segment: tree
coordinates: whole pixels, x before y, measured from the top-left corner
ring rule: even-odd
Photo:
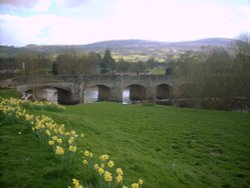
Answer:
[[[120,58],[115,67],[116,67],[116,71],[119,72],[124,72],[122,73],[127,72],[129,71],[130,63],[126,61],[122,58]]]
[[[232,76],[232,82],[234,86],[233,93],[234,96],[239,96],[247,98],[250,102],[250,54],[250,35],[248,34],[241,34],[235,44],[235,55],[233,67]]]
[[[38,61],[37,54],[33,52],[21,52],[17,54],[15,58],[16,64],[18,68],[22,75],[26,76],[35,75],[38,73],[40,68],[39,67]]]
[[[57,65],[58,74],[73,74],[92,75],[99,74],[99,65],[101,61],[101,57],[100,54],[93,52],[89,52],[88,54],[82,53],[77,53],[74,51],[67,51],[62,54],[59,55],[54,63],[55,64]]]
[[[115,61],[114,60],[111,55],[111,53],[109,49],[106,49],[104,53],[104,56],[102,60],[100,65],[101,73],[104,74],[111,74],[113,72],[114,68]]]
[[[54,75],[58,75],[58,64],[57,63],[53,63],[52,66],[52,74]]]

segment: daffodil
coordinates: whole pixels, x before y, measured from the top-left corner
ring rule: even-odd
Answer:
[[[98,170],[100,168],[98,164],[95,164],[94,167],[95,170]]]
[[[68,141],[69,144],[72,144],[74,141],[74,137],[70,137]]]
[[[83,186],[81,186],[80,182],[76,179],[72,178],[74,179],[72,179],[74,187],[77,188],[83,188]]]
[[[56,141],[61,144],[62,143],[62,139],[57,139]]]
[[[60,146],[56,146],[55,154],[56,153],[58,155],[63,155],[64,153],[64,149]]]
[[[86,151],[85,149],[84,154],[86,157],[89,157],[90,153],[87,149]]]
[[[137,183],[133,183],[132,185],[131,183],[131,188],[139,188],[139,184]]]
[[[109,156],[106,154],[100,156],[100,160],[105,161],[109,159]]]
[[[107,164],[108,164],[108,167],[112,168],[115,164],[114,163],[111,159]]]
[[[116,178],[116,182],[119,184],[123,179],[122,175],[117,175]]]
[[[117,168],[116,171],[117,174],[119,175],[123,175],[123,172],[121,168]]]
[[[49,137],[51,135],[50,131],[47,129],[46,131],[45,129],[45,135],[46,133]]]
[[[52,140],[51,139],[48,143],[49,145],[53,145],[55,142]]]
[[[69,151],[74,152],[76,152],[77,148],[76,146],[69,146]]]
[[[139,185],[142,185],[143,184],[143,180],[141,179],[139,179],[138,182]]]
[[[104,169],[103,168],[99,168],[98,171],[98,172],[101,176],[104,172]]]
[[[104,176],[104,180],[107,182],[111,182],[113,178],[112,179],[112,174],[110,172],[106,171],[105,170]]]
[[[81,162],[85,165],[89,164],[88,163],[88,160],[84,160]]]

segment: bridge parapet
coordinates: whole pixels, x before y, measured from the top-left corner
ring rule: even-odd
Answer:
[[[41,76],[37,75],[38,76],[24,76],[16,77],[15,76],[14,81],[17,85],[31,83],[39,83],[60,82],[77,82],[78,78],[78,76],[74,75],[62,75],[50,76],[52,75],[44,76],[45,75]]]

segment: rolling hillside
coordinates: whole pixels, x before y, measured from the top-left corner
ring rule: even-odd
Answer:
[[[69,49],[73,49],[77,51],[83,51],[87,52],[92,51],[96,51],[103,52],[106,48],[110,48],[114,54],[121,55],[121,56],[126,55],[141,54],[145,54],[156,57],[163,53],[178,53],[190,50],[194,51],[198,51],[213,47],[222,47],[229,50],[234,42],[234,39],[218,38],[207,38],[209,39],[204,39],[192,41],[174,42],[163,42],[133,39],[129,40],[116,40],[104,41],[83,45],[40,45],[32,44],[22,47],[17,48],[17,47],[0,46],[0,55],[5,56],[11,56],[21,51],[33,51],[45,53],[59,53]]]

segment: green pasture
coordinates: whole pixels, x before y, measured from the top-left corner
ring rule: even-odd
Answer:
[[[39,115],[43,114],[52,117],[57,123],[64,123],[67,129],[73,129],[79,132],[84,132],[85,138],[79,140],[79,147],[93,152],[96,157],[107,152],[116,164],[124,170],[124,179],[127,184],[134,182],[140,178],[144,179],[144,188],[189,188],[211,187],[236,188],[250,187],[250,114],[245,114],[230,112],[182,108],[153,105],[124,105],[116,103],[95,103],[82,105],[66,106],[66,111],[60,112],[41,110],[28,110],[34,114]],[[74,177],[94,185],[95,179],[81,168],[73,168],[69,171],[63,171],[60,162],[50,147],[43,142],[21,121],[6,119],[4,115],[0,112],[0,187],[68,187],[70,180]]]

